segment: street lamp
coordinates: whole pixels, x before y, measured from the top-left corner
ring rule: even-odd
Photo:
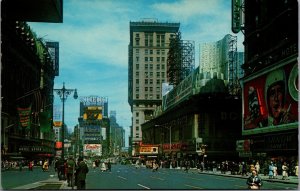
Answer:
[[[77,89],[67,89],[65,88],[65,84],[63,81],[63,88],[61,89],[53,89],[59,96],[63,104],[62,115],[62,151],[61,156],[63,160],[64,158],[64,104],[68,96],[73,92],[74,92],[74,96],[73,94],[74,99],[77,99],[78,98]]]
[[[171,129],[172,126],[166,127],[168,126],[162,125],[155,125],[156,127],[161,126],[166,128],[169,129],[169,143],[170,155],[171,157],[171,148],[172,142],[171,138],[172,136],[171,131],[172,127]],[[172,167],[170,162],[170,164],[170,170]]]

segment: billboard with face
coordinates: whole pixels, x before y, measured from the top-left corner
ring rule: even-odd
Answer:
[[[263,72],[259,75],[255,77],[249,78],[243,82],[243,135],[262,133],[273,131],[278,131],[295,128],[298,128],[298,95],[299,91],[298,82],[298,63],[294,62],[277,68],[271,71]]]

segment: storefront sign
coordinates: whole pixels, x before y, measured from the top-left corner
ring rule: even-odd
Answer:
[[[150,147],[152,146],[149,147],[145,146],[141,146],[139,150],[139,153],[142,154],[158,154],[158,147]]]

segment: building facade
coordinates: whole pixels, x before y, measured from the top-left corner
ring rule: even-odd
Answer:
[[[299,93],[298,84],[298,4],[297,0],[267,1],[269,0],[255,1],[247,0],[245,3],[245,21],[243,29],[245,36],[245,64],[242,66],[245,72],[245,76],[241,81],[243,92],[243,127],[242,132],[244,140],[250,142],[247,151],[240,152],[256,158],[277,161],[281,164],[286,161],[290,164],[295,163],[298,159],[298,126],[298,97]]]
[[[54,77],[57,75],[58,67],[54,62],[54,58],[50,55],[50,47],[30,29],[28,22],[32,21],[62,23],[62,0],[47,0],[42,3],[29,2],[23,3],[14,0],[10,1],[1,1],[1,48],[2,52],[1,69],[1,100],[2,104],[1,113],[1,153],[2,160],[14,157],[20,157],[26,159],[51,158],[55,155],[54,136],[52,128],[52,110]],[[51,47],[58,52],[58,43],[54,42],[56,47]],[[47,9],[47,14],[35,10]]]
[[[172,35],[179,31],[180,23],[167,23],[158,22],[155,20],[144,20],[139,22],[130,22],[130,43],[128,49],[128,56],[129,54],[128,63],[129,67],[128,74],[128,101],[131,108],[132,116],[132,132],[131,130],[132,143],[137,143],[142,141],[142,135],[141,124],[151,119],[155,108],[161,105],[162,96],[161,93],[162,83],[167,82],[167,60],[169,45],[169,40]]]

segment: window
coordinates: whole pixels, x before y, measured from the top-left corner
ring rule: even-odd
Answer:
[[[161,50],[162,55],[165,55],[165,50]]]
[[[160,79],[157,79],[156,84],[160,84]]]
[[[160,70],[160,64],[157,64],[156,67],[157,70]]]
[[[160,76],[160,72],[156,72],[156,77],[159,78]]]
[[[136,94],[136,99],[139,99],[139,94]]]
[[[150,70],[153,70],[153,66],[154,65],[150,64]]]
[[[148,94],[145,94],[145,99],[148,99]]]
[[[151,48],[150,50],[150,55],[154,54],[153,53],[153,50]]]
[[[153,87],[149,87],[150,92],[153,92]]]
[[[157,57],[157,62],[160,62],[160,57]]]
[[[148,91],[148,87],[145,87],[145,91],[147,92]]]
[[[139,72],[136,72],[136,77],[139,77]]]
[[[145,77],[148,78],[148,72],[145,72]]]
[[[148,79],[145,79],[145,84],[148,84]]]
[[[136,92],[139,92],[139,86],[136,87]]]
[[[136,39],[136,46],[139,46],[140,45],[139,40],[140,39]]]
[[[160,91],[160,87],[156,87],[156,92],[159,93]]]
[[[150,79],[150,84],[153,84],[153,79]]]
[[[150,72],[150,78],[153,78],[153,72]],[[151,69],[151,68],[150,67],[150,69]]]
[[[148,49],[145,49],[145,55],[148,55]]]
[[[139,79],[136,79],[136,84],[139,84]]]
[[[139,49],[136,49],[136,54],[139,55]]]
[[[148,62],[148,57],[145,57],[145,62]]]
[[[139,119],[136,119],[136,124],[139,124]]]
[[[156,99],[160,99],[160,95],[158,93],[156,96]]]
[[[136,131],[139,131],[139,126],[136,126]]]
[[[145,68],[147,71],[148,67],[148,64],[145,64]]]
[[[158,49],[156,53],[158,55],[160,55],[160,50]]]
[[[162,63],[161,69],[164,70],[165,69],[165,65],[163,64]]]
[[[136,61],[138,62],[139,61],[139,57],[136,57]]]
[[[163,62],[165,62],[165,57],[162,57],[161,60]]]
[[[161,75],[163,79],[165,76],[165,72],[162,72]]]
[[[139,112],[136,112],[136,117],[139,117]]]
[[[139,64],[136,64],[136,70],[139,70]]]
[[[153,62],[153,57],[148,58],[150,59],[150,62]]]
[[[136,38],[139,38],[139,33],[136,33],[135,37],[136,35]]]

